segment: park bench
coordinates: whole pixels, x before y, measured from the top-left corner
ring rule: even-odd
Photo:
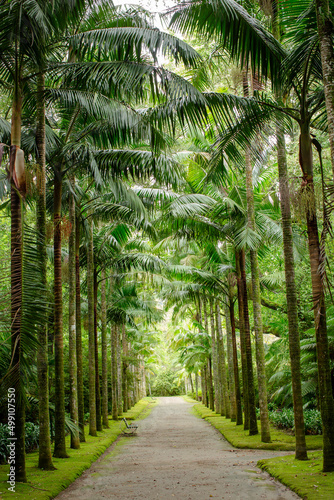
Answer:
[[[122,418],[126,426],[125,429],[122,429],[123,435],[127,435],[128,436],[133,435],[137,432],[138,426],[138,424],[134,423],[128,423],[125,417]]]

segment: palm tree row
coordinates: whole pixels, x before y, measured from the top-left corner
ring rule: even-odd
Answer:
[[[303,413],[299,319],[294,258],[297,234],[293,231],[289,189],[286,140],[299,131],[299,161],[302,177],[299,198],[308,243],[317,356],[318,386],[324,441],[324,471],[334,470],[334,411],[326,314],[326,237],[331,231],[331,191],[326,184],[320,143],[312,132],[329,135],[332,147],[330,51],[326,47],[328,5],[310,7],[305,3],[267,6],[272,32],[263,13],[259,21],[233,0],[195,0],[178,4],[166,14],[171,29],[200,37],[213,46],[212,60],[222,61],[227,53],[240,69],[238,93],[210,89],[210,65],[187,43],[154,27],[148,14],[117,8],[105,0],[57,0],[50,5],[39,0],[13,0],[1,3],[1,86],[11,123],[1,119],[2,150],[9,161],[9,176],[1,188],[4,210],[11,195],[11,319],[6,323],[12,351],[4,370],[3,387],[15,387],[18,449],[16,481],[26,481],[24,434],[27,397],[33,378],[28,367],[37,352],[40,439],[39,468],[52,469],[50,418],[50,398],[54,403],[54,457],[67,458],[64,363],[68,363],[71,448],[78,448],[85,439],[85,410],[89,409],[89,434],[95,436],[108,426],[108,410],[115,420],[145,393],[144,358],[151,353],[153,339],[146,335],[147,325],[162,318],[151,296],[158,287],[166,308],[173,305],[175,317],[186,312],[193,321],[193,328],[173,341],[189,374],[195,374],[195,386],[201,381],[203,403],[248,429],[250,435],[259,433],[255,407],[259,400],[262,442],[270,442],[264,343],[263,287],[267,286],[260,261],[276,246],[283,246],[291,371],[296,439],[296,459],[307,459]],[[321,172],[321,212],[314,180],[313,147],[318,153]],[[266,165],[276,146],[279,183],[276,187],[273,172],[266,180]],[[182,64],[181,74],[159,65],[158,53],[170,58],[170,66]],[[64,317],[68,318],[65,340],[68,362],[64,355]],[[185,145],[194,152],[174,156]],[[30,242],[32,219],[36,225],[34,242]],[[255,351],[252,345],[252,324],[255,332]],[[52,239],[47,235],[52,216]],[[319,212],[323,229],[319,237]],[[82,356],[87,346],[88,364]],[[54,355],[54,371],[48,364]]]

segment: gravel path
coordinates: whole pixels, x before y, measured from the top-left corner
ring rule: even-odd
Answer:
[[[236,450],[207,422],[194,416],[189,411],[192,405],[181,398],[172,398],[159,398],[159,403],[147,418],[139,422],[139,428],[137,437],[123,438],[115,445],[110,447],[100,459],[68,488],[57,496],[57,500],[98,500],[102,499],[119,500],[211,500],[293,500],[299,497],[256,467],[257,460],[287,454],[287,452],[276,452],[257,450]]]

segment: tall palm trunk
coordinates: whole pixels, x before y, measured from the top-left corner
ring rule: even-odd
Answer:
[[[22,96],[21,83],[19,74],[16,74],[17,80],[14,87],[14,95],[12,109],[11,132],[10,166],[11,178],[11,344],[12,358],[13,386],[16,390],[15,395],[15,424],[16,450],[16,461],[15,480],[21,482],[26,482],[25,455],[25,406],[22,392],[23,388],[21,366],[21,332],[22,310],[22,295],[23,279],[22,275],[23,241],[22,212],[21,197],[14,183],[13,176],[15,161],[16,149],[20,148],[21,140],[21,128]]]
[[[118,420],[118,410],[117,387],[117,326],[112,324],[111,345],[111,374],[112,396],[112,416],[113,420]],[[134,387],[135,385],[135,379],[134,381]]]
[[[213,411],[215,410],[214,403],[213,377],[212,376],[212,358],[211,353],[208,357],[207,362],[207,368],[206,372],[207,378],[207,383],[208,397],[207,406]],[[203,297],[203,308],[204,324],[206,333],[209,335],[208,319],[207,306],[207,302],[205,297]]]
[[[37,78],[37,104],[36,117],[37,121],[36,134],[37,151],[38,151],[36,162],[37,170],[37,227],[38,235],[37,246],[42,285],[46,290],[47,280],[47,264],[46,241],[46,183],[45,160],[45,109],[44,92],[45,86],[44,79],[44,74],[40,73]],[[38,333],[39,346],[37,352],[38,391],[39,403],[39,454],[38,467],[45,470],[50,470],[54,469],[52,461],[50,431],[49,404],[48,356],[47,313],[45,313],[44,324],[40,326]]]
[[[67,458],[65,442],[65,416],[64,397],[65,393],[64,388],[64,361],[63,328],[62,282],[61,241],[61,223],[62,177],[61,166],[55,171],[54,186],[54,287],[55,319],[54,325],[55,347],[55,439],[54,456],[58,458]]]
[[[333,22],[328,0],[315,0],[317,22],[321,56],[323,79],[327,114],[328,128],[328,132],[331,154],[332,174],[334,179],[334,56],[333,39],[334,31]]]
[[[101,336],[102,358],[102,423],[105,428],[109,428],[108,417],[108,354],[107,331],[107,315],[106,292],[106,278],[105,269],[103,268],[101,272]]]
[[[209,405],[207,379],[207,362],[205,362],[202,367],[201,373],[202,389],[202,401],[204,405],[204,406],[208,407]]]
[[[80,442],[85,442],[84,408],[83,379],[83,367],[82,344],[81,317],[81,294],[80,271],[79,251],[80,247],[80,219],[78,215],[75,222],[76,240],[75,244],[76,246],[75,250],[76,254],[75,256],[76,276],[76,343],[77,365],[77,379],[78,401],[78,412],[79,432]]]
[[[245,251],[241,250],[239,253],[239,259],[241,282],[241,287],[244,327],[247,364],[247,375],[248,393],[249,415],[249,435],[254,435],[258,434],[255,400],[255,391],[253,371],[250,329],[249,318],[248,301],[245,261]]]
[[[207,406],[207,367],[205,362],[201,368],[201,383],[202,397],[202,401],[203,405]],[[200,296],[198,296],[198,304],[197,313],[198,321],[202,326],[202,305]]]
[[[283,127],[279,124],[277,126],[277,154],[279,179],[280,202],[282,218],[283,242],[285,273],[286,289],[287,307],[289,330],[289,347],[292,385],[295,431],[296,441],[295,458],[301,460],[307,460],[307,455],[303,409],[303,404],[301,382],[300,357],[300,345],[297,296],[295,277],[291,218],[290,199],[284,133]]]
[[[76,345],[76,280],[75,235],[75,223],[76,219],[75,214],[75,200],[74,195],[70,192],[69,205],[69,221],[71,225],[71,232],[69,238],[69,260],[68,264],[69,268],[69,297],[68,301],[69,307],[69,367],[70,389],[70,415],[73,422],[78,426],[78,405],[77,382],[77,368]],[[78,431],[71,431],[71,442],[70,446],[72,449],[76,449],[80,448],[80,440]],[[75,179],[73,175],[70,179],[72,190],[75,186]]]
[[[89,352],[89,412],[90,416],[89,421],[89,434],[93,436],[97,436],[96,400],[96,396],[95,391],[96,391],[95,368],[95,337],[94,296],[94,258],[93,235],[93,223],[91,219],[89,222],[89,238],[87,252],[87,285],[88,307]]]
[[[212,411],[216,411],[215,410],[214,391],[213,384],[212,363],[212,357],[211,354],[208,358],[207,368],[208,372],[208,376],[209,394],[209,407]]]
[[[98,341],[97,320],[97,297],[98,289],[97,272],[98,271],[94,270],[94,333],[95,355],[95,385],[96,407],[96,423],[97,431],[103,431],[102,425],[101,402],[100,380],[99,367],[99,345]]]
[[[127,378],[128,370],[128,362],[126,358],[127,358],[128,354],[128,344],[126,336],[125,328],[125,324],[123,322],[122,329],[122,350],[123,354],[122,365],[122,378],[123,400],[123,409],[124,413],[128,411],[129,407],[128,382],[128,376]]]
[[[249,403],[248,386],[247,367],[246,344],[245,337],[244,314],[242,286],[242,280],[240,266],[240,252],[235,251],[236,269],[237,285],[238,307],[239,321],[240,343],[241,362],[242,380],[242,387],[244,410],[244,430],[249,430]]]
[[[199,384],[198,381],[198,372],[195,372],[195,388],[196,400],[198,401],[199,398],[198,397]]]
[[[122,390],[122,371],[121,350],[122,347],[120,334],[121,332],[119,325],[117,328],[117,354],[116,352],[117,360],[117,397],[118,411],[118,415],[121,416],[123,411]]]
[[[217,330],[217,335],[216,337],[215,321],[215,317],[213,307],[213,298],[210,297],[209,303],[210,305],[210,324],[212,344],[212,357],[213,377],[215,393],[215,405],[217,413],[221,413],[222,409],[222,390],[221,377],[219,377],[219,373],[218,368],[219,364],[220,344]],[[191,382],[192,382],[191,374],[190,376]]]
[[[222,396],[223,400],[224,412],[226,418],[230,418],[231,412],[231,408],[229,396],[229,391],[227,377],[226,364],[226,360],[224,344],[223,334],[222,330],[221,317],[219,302],[217,300],[216,305],[216,313],[217,335],[217,339],[219,339],[219,342],[221,354],[221,366],[219,367],[221,375],[222,381]]]
[[[235,380],[234,373],[233,354],[232,331],[230,315],[229,309],[227,303],[225,306],[226,338],[227,336],[227,356],[228,364],[229,382],[230,404],[231,410],[230,417],[232,422],[236,422],[236,416],[237,412],[236,405]]]
[[[278,122],[276,126],[277,148],[277,157],[279,180],[280,204],[282,219],[283,245],[286,289],[287,310],[289,329],[289,347],[293,402],[295,433],[296,439],[295,458],[301,460],[307,460],[307,452],[305,434],[301,380],[300,355],[300,343],[298,313],[297,291],[296,289],[292,231],[289,184],[284,133],[284,128],[282,124]],[[278,6],[276,2],[272,1],[272,28],[274,37],[279,40],[280,36],[278,21]],[[277,89],[276,96],[278,102],[282,101],[281,96],[281,92]]]
[[[250,255],[252,282],[252,297],[255,335],[256,351],[257,374],[259,398],[260,415],[261,425],[261,441],[267,443],[271,442],[270,431],[268,407],[266,382],[265,361],[265,357],[263,339],[263,328],[261,308],[260,279],[260,275],[257,252],[256,250],[250,249]],[[252,176],[253,171],[251,161],[249,150],[247,149],[245,154],[246,168],[246,188],[247,206],[248,226],[255,232],[255,215],[254,198]]]
[[[238,361],[236,339],[235,323],[234,304],[233,300],[230,296],[229,301],[229,307],[231,326],[232,343],[233,351],[234,380],[235,384],[236,408],[236,425],[243,425],[242,410],[241,392],[240,388],[239,373]]]
[[[306,194],[308,201],[306,213],[309,253],[310,258],[314,316],[315,324],[317,357],[319,392],[320,407],[323,427],[323,471],[328,472],[334,470],[334,403],[332,389],[330,363],[327,330],[325,301],[323,281],[320,273],[321,261],[316,209],[315,200],[313,178],[313,170],[312,147],[309,124],[307,120],[301,121],[300,146],[300,161],[303,177],[304,191]]]

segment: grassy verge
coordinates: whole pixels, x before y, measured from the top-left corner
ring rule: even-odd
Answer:
[[[26,457],[26,464],[28,483],[16,483],[16,493],[8,491],[7,476],[9,469],[9,465],[4,465],[0,467],[0,498],[3,500],[47,500],[53,498],[67,487],[89,467],[117,438],[121,434],[121,430],[126,424],[109,420],[110,428],[98,433],[98,437],[94,437],[88,436],[88,425],[86,432],[86,443],[82,443],[80,450],[72,450],[68,448],[70,458],[66,459],[52,459],[57,470],[51,471],[44,471],[37,468],[38,456],[38,452],[29,453]],[[134,419],[139,420],[145,418],[157,402],[149,398],[145,398],[140,401],[130,410],[123,415],[130,420]],[[71,437],[67,436],[67,446],[69,447]]]
[[[262,443],[260,439],[260,434],[253,436],[248,436],[248,431],[244,431],[242,426],[236,426],[235,422],[232,422],[207,408],[202,403],[196,404],[193,407],[196,414],[207,421],[221,432],[224,436],[234,447],[239,448],[262,449],[266,450],[289,451],[294,451],[295,447],[295,438],[292,436],[271,426],[271,443]],[[317,435],[315,436],[306,436],[306,442],[309,450],[314,450],[322,448],[322,435]],[[196,402],[190,398],[186,397],[184,398],[190,402]],[[259,430],[260,432],[260,421],[258,421]]]
[[[309,461],[299,461],[294,459],[294,456],[277,457],[272,459],[266,459],[259,461],[257,465],[264,470],[294,491],[303,499],[312,500],[316,500],[323,499],[328,500],[334,498],[334,472],[328,473],[321,472],[322,464],[322,451],[308,453]]]

